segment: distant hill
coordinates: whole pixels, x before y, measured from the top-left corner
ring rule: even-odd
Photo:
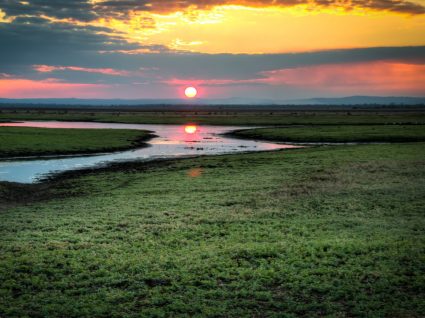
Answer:
[[[241,98],[236,97],[223,99],[195,99],[191,100],[185,99],[86,99],[68,98],[60,99],[54,98],[32,99],[12,99],[0,98],[0,105],[42,105],[46,106],[51,105],[70,105],[101,106],[119,106],[123,105],[128,106],[159,105],[252,105],[416,105],[425,104],[425,97],[399,97],[359,96],[349,96],[351,97],[333,98],[319,98],[301,99],[283,100],[263,99]]]
[[[370,105],[374,104],[381,105],[388,105],[392,104],[401,105],[412,105],[425,104],[425,97],[397,97],[363,96],[349,96],[351,97],[333,98],[317,98],[307,99],[293,100],[294,104],[332,105],[363,105],[367,104]]]

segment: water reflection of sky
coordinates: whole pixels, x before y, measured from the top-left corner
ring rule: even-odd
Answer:
[[[137,129],[153,131],[158,136],[149,141],[150,146],[148,147],[125,151],[105,154],[75,157],[55,158],[31,160],[12,160],[0,161],[0,181],[6,181],[26,183],[35,182],[39,178],[51,173],[74,169],[100,166],[112,162],[134,160],[152,160],[160,158],[170,158],[188,155],[219,154],[250,151],[270,150],[297,147],[293,145],[276,144],[257,141],[235,139],[221,136],[219,134],[241,128],[229,126],[198,126],[195,133],[186,133],[184,125],[156,125],[74,122],[50,122],[43,122],[4,123],[0,126],[18,126],[48,128],[96,128],[119,129]]]

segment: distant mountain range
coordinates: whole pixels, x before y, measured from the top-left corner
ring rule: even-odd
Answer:
[[[321,98],[299,99],[284,100],[264,99],[241,98],[213,99],[196,99],[192,100],[182,99],[87,99],[67,98],[19,99],[10,99],[0,98],[0,105],[73,105],[102,106],[117,106],[124,105],[128,106],[155,105],[244,105],[416,105],[425,104],[425,97],[397,97],[359,96],[349,96],[351,97],[333,98]]]
[[[403,105],[412,105],[425,104],[425,97],[395,97],[391,96],[387,97],[371,96],[349,96],[351,97],[333,98],[315,98],[307,99],[293,100],[293,104],[303,104],[326,105],[362,105],[369,104],[388,105],[392,104]]]

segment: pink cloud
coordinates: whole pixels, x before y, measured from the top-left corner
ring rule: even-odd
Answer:
[[[220,86],[259,84],[263,85],[302,88],[323,92],[349,94],[375,93],[384,94],[404,94],[425,95],[425,64],[411,64],[394,61],[379,61],[377,62],[348,63],[344,64],[329,64],[283,69],[261,72],[257,78],[247,79],[183,79],[175,78],[165,81],[166,84],[181,86],[187,85]]]
[[[198,86],[202,85],[207,86],[218,86],[229,85],[240,84],[259,83],[263,80],[261,79],[248,79],[244,80],[224,79],[187,79],[174,78],[167,80],[166,80],[162,82],[169,85],[182,86]]]
[[[284,85],[325,89],[332,91],[380,91],[414,93],[424,92],[425,84],[425,65],[417,64],[410,64],[398,62],[381,62],[338,64],[323,65],[290,69],[277,70],[261,73],[265,77],[259,81],[267,84],[276,85]]]
[[[50,79],[38,81],[27,79],[6,78],[2,80],[0,77],[0,96],[7,98],[64,98],[69,97],[92,98],[99,98],[100,95],[105,94],[110,88],[108,85],[96,84],[68,83],[59,81],[55,79]]]
[[[37,71],[43,73],[49,73],[55,71],[73,71],[93,73],[98,73],[107,75],[122,76],[130,76],[132,73],[128,71],[122,70],[118,70],[110,68],[88,68],[73,66],[59,66],[39,65],[34,65],[33,68]]]

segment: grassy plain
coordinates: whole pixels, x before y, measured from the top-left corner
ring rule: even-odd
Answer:
[[[408,142],[425,141],[425,125],[328,125],[324,126],[318,125],[310,126],[293,126],[239,130],[228,134],[237,138],[253,139],[257,139],[274,141],[301,142]]]
[[[44,184],[31,186],[0,184],[0,201],[5,208],[0,214],[0,316],[9,317],[324,317],[423,317],[425,313],[425,221],[424,217],[425,195],[425,148],[423,143],[321,147],[283,151],[206,157],[146,164],[138,163],[121,164],[107,169],[65,176]],[[27,193],[26,200],[12,194]]]
[[[121,163],[102,169],[66,173],[44,183],[32,185],[0,183],[0,317],[350,317],[425,317],[425,142],[402,143],[332,146],[142,163]],[[249,113],[239,115],[187,113],[141,114],[94,113],[40,114],[21,112],[0,115],[0,120],[85,120],[148,123],[185,123],[189,121],[222,124],[309,125],[304,127],[272,128],[243,132],[250,138],[287,140],[289,133],[303,142],[318,136],[336,141],[358,141],[367,137],[369,142],[390,135],[398,141],[422,141],[424,114],[385,112],[372,115],[362,111],[354,113]]]
[[[127,149],[137,147],[141,147],[148,138],[152,137],[149,132],[137,130],[92,129],[51,129],[39,128],[17,127],[0,127],[0,158],[26,156],[55,155],[82,154],[86,153],[105,152]]]

